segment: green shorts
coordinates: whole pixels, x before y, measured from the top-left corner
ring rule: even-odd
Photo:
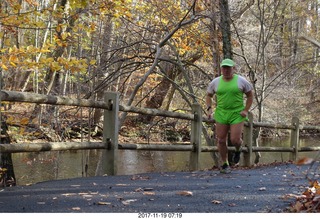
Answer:
[[[242,117],[240,114],[241,111],[235,112],[231,111],[227,111],[221,110],[216,109],[216,110],[214,114],[214,118],[217,123],[223,124],[227,125],[238,124],[245,121],[248,121],[248,118],[246,117]]]

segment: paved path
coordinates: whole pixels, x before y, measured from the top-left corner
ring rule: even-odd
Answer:
[[[28,186],[19,186],[0,189],[0,212],[12,212],[21,213],[25,212],[42,213],[58,212],[117,213],[147,212],[218,213],[241,212],[248,213],[271,212],[276,213],[283,212],[295,200],[282,198],[287,194],[300,194],[309,185],[304,175],[309,166],[297,166],[293,164],[282,164],[280,165],[259,167],[251,169],[236,169],[230,174],[221,174],[216,170],[208,171],[157,173],[150,173],[133,175],[81,178],[43,182]]]

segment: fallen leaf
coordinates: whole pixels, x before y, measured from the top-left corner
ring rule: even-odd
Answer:
[[[86,194],[87,195],[81,195],[85,198],[92,198],[93,196],[94,195],[90,195]]]
[[[136,199],[128,199],[130,200],[126,200],[122,201],[122,204],[127,205],[132,204],[130,203],[135,202],[138,200]]]
[[[112,203],[108,202],[99,202],[96,204],[101,205],[110,205]]]
[[[320,195],[316,196],[315,196],[312,201],[315,202],[320,202]]]
[[[296,202],[293,206],[294,213],[295,212],[300,212],[301,208],[302,210],[303,204],[300,202]]]
[[[300,159],[295,163],[298,165],[306,165],[311,164],[314,160],[314,159],[306,157]]]
[[[67,196],[73,196],[77,194],[75,193],[65,193],[60,195]]]
[[[311,189],[308,189],[304,191],[303,194],[307,199],[312,198],[314,193],[313,192]]]
[[[235,203],[231,203],[229,204],[228,205],[228,206],[233,207],[237,206],[236,205]]]
[[[72,210],[77,210],[78,211],[82,209],[79,207],[72,207]]]
[[[135,192],[142,192],[144,190],[142,188],[139,188],[135,189]]]
[[[221,204],[222,202],[218,200],[217,200],[210,201],[214,204]]]
[[[307,197],[304,195],[289,194],[287,194],[281,197],[283,199],[294,198],[298,200],[298,199],[302,199]]]
[[[128,186],[128,184],[116,184],[116,186]]]
[[[145,191],[144,193],[143,191],[143,195],[155,195],[155,192]]]
[[[310,184],[310,186],[315,188],[316,189],[320,189],[320,185],[318,181],[311,181]]]
[[[190,191],[180,191],[176,193],[177,195],[186,196],[193,196],[193,193]]]

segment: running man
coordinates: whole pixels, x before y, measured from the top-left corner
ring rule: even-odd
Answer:
[[[236,150],[233,157],[233,163],[238,164],[240,160],[241,147],[242,143],[242,134],[244,123],[247,119],[248,113],[253,102],[253,88],[249,81],[248,81],[243,77],[237,74],[234,74],[235,64],[233,60],[229,59],[224,59],[220,66],[222,75],[212,80],[208,86],[207,91],[206,99],[207,113],[210,119],[212,112],[212,97],[216,94],[216,106],[214,114],[214,118],[216,123],[216,135],[218,148],[223,164],[220,170],[221,173],[230,173],[231,170],[228,159],[228,150],[227,145],[228,133],[230,130],[230,139],[233,146],[235,146]],[[246,96],[246,100],[244,105],[244,96]]]

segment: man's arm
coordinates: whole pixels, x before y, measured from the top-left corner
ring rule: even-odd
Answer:
[[[206,105],[207,107],[212,106],[212,100],[213,94],[209,93],[207,93],[206,98]]]
[[[212,98],[214,95],[210,93],[207,93],[205,101],[206,101],[206,108],[207,106],[206,111],[209,119],[211,119],[212,111],[213,113],[212,108]]]
[[[245,93],[246,97],[246,102],[244,110],[240,113],[243,117],[246,117],[247,116],[250,109],[252,105],[253,101],[253,92],[251,89],[249,92]]]

